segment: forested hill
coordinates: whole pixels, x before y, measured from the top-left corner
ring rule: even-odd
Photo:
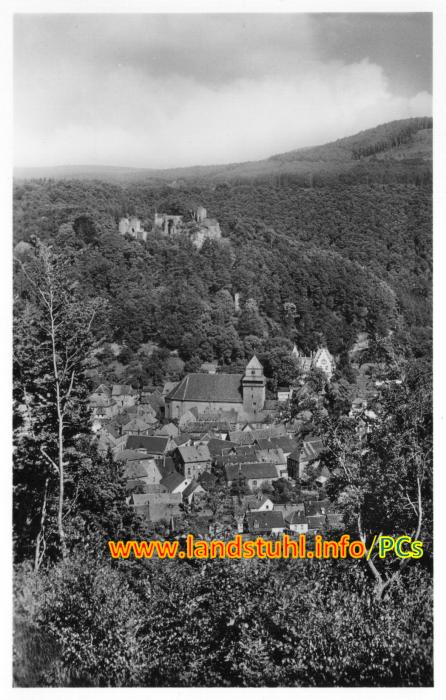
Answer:
[[[154,188],[146,184],[115,185],[105,182],[39,180],[16,184],[14,191],[14,219],[15,241],[30,241],[34,236],[57,243],[62,248],[85,248],[79,273],[86,295],[104,297],[111,303],[112,319],[108,332],[111,338],[136,349],[141,342],[153,341],[168,349],[178,348],[191,367],[200,361],[215,359],[227,365],[235,365],[256,348],[259,352],[276,338],[296,343],[305,350],[311,350],[324,341],[335,354],[350,348],[359,331],[382,334],[391,329],[409,333],[411,347],[417,355],[429,355],[431,303],[431,240],[432,214],[430,181],[346,184],[340,179],[324,186],[303,187],[290,178],[282,181]],[[124,238],[117,233],[119,217],[127,213],[138,215],[149,231],[155,210],[186,214],[200,203],[221,223],[223,243],[206,243],[199,252],[187,242],[150,233],[146,243]],[[234,313],[234,295],[240,293],[241,311]]]
[[[296,150],[273,156],[265,160],[242,163],[167,169],[136,168],[97,166],[69,166],[30,168],[17,168],[14,174],[16,179],[42,178],[95,179],[125,183],[142,181],[160,185],[167,183],[177,187],[186,181],[197,183],[204,180],[216,183],[282,177],[292,175],[304,184],[314,185],[341,176],[349,178],[353,181],[387,181],[391,178],[404,181],[415,176],[422,178],[428,174],[432,153],[432,118],[422,117],[394,121],[324,145]],[[360,167],[366,161],[367,168]]]

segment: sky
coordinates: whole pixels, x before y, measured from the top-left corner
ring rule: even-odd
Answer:
[[[432,22],[430,13],[392,14],[325,14],[139,15],[24,14],[14,16],[14,160],[16,166],[101,165],[159,168],[256,160],[297,148],[324,143],[397,118],[432,115]]]

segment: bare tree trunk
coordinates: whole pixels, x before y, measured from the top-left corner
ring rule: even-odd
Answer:
[[[58,506],[58,528],[62,557],[65,558],[67,553],[66,545],[66,541],[63,523],[64,485],[64,445],[63,440],[64,418],[64,414],[61,403],[60,380],[57,361],[56,342],[56,334],[53,309],[53,291],[51,288],[50,293],[50,302],[48,306],[49,310],[51,327],[50,331],[52,347],[52,355],[56,392],[56,402],[58,422],[58,463],[59,483]]]
[[[48,476],[45,482],[44,495],[42,507],[40,525],[40,529],[36,539],[34,567],[36,573],[39,569],[44,557],[46,547],[45,534],[46,508],[47,498],[47,491],[49,479]]]
[[[398,569],[385,578],[376,567],[372,558],[366,558],[367,563],[375,579],[375,596],[378,601],[381,600],[385,591],[390,585],[394,581],[399,577],[402,570],[410,559],[403,559],[399,561]],[[417,527],[415,531],[412,535],[412,540],[418,540],[421,530],[423,516],[421,490],[421,484],[420,477],[417,477],[417,495],[418,509],[411,503],[417,516]],[[359,513],[358,518],[358,529],[360,540],[366,545],[366,538],[365,534],[362,530],[361,523],[361,516]]]

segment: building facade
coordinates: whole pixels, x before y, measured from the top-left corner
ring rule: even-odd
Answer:
[[[212,374],[196,373],[187,375],[165,398],[166,417],[170,419],[179,419],[188,411],[195,409],[200,414],[212,411],[225,411],[234,410],[238,416],[251,419],[263,411],[265,404],[265,390],[266,380],[263,373],[263,367],[255,356],[247,364],[244,375],[236,374]]]

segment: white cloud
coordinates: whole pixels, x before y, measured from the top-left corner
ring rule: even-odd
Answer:
[[[366,60],[345,65],[339,62],[324,63],[308,59],[291,72],[258,76],[217,83],[212,86],[193,78],[176,74],[160,77],[148,74],[141,68],[116,64],[100,70],[82,60],[72,64],[71,60],[62,57],[59,61],[37,67],[31,73],[18,75],[16,97],[15,160],[17,165],[98,164],[161,167],[253,160],[303,146],[326,142],[393,119],[431,114],[431,97],[426,92],[405,98],[392,94],[382,68]]]

